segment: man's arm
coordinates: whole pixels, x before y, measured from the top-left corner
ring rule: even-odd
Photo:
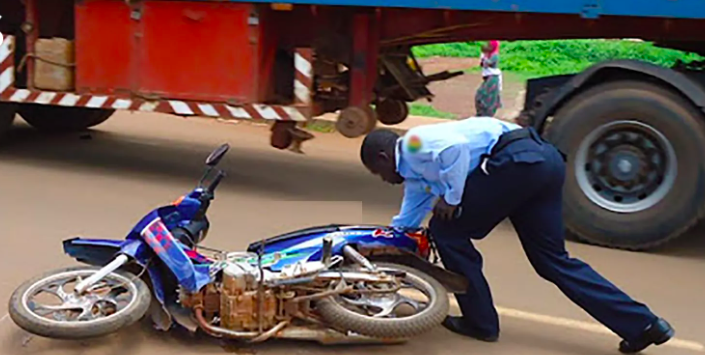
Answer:
[[[460,204],[462,198],[467,177],[469,173],[470,159],[470,155],[469,148],[464,144],[452,145],[445,149],[439,154],[440,170],[439,178],[446,188],[444,199],[447,204],[452,206],[456,206]]]
[[[392,220],[391,226],[401,228],[414,228],[419,227],[428,213],[430,212],[433,200],[433,195],[425,191],[419,183],[408,181],[404,185],[404,195],[399,214],[395,216]]]

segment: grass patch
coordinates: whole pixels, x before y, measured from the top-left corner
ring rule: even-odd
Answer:
[[[420,58],[424,58],[436,56],[445,57],[480,57],[482,42],[455,42],[457,43],[436,44],[414,47],[413,50],[414,55]]]
[[[671,66],[678,60],[684,61],[703,60],[701,56],[676,50],[659,48],[648,42],[639,42],[619,40],[548,40],[546,41],[523,41],[503,42],[501,47],[500,68],[506,71],[517,73],[522,77],[527,79],[533,77],[577,73],[598,62],[614,59],[635,59],[667,67]],[[436,56],[449,57],[479,57],[482,42],[459,42],[461,43],[437,44],[417,47],[413,49],[415,55],[420,58]],[[471,68],[468,72],[479,72],[479,68]]]
[[[325,121],[313,120],[308,122],[304,125],[305,129],[315,132],[324,133],[330,133],[335,132],[335,123],[327,122]]]
[[[455,119],[458,117],[451,113],[440,111],[436,109],[432,106],[427,104],[417,103],[409,103],[409,112],[411,116],[432,117],[446,119]]]

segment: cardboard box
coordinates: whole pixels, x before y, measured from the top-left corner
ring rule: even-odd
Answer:
[[[74,42],[61,38],[52,38],[50,39],[38,39],[35,45],[34,72],[34,86],[39,89],[55,91],[75,91],[74,48]]]

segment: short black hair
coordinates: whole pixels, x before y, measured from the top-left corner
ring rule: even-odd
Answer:
[[[386,152],[390,154],[393,154],[396,147],[396,143],[400,136],[392,130],[386,129],[376,129],[368,134],[364,139],[360,151],[360,157],[364,165],[369,168],[376,160],[380,152]]]

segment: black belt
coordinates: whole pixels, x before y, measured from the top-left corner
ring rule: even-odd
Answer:
[[[502,150],[514,142],[525,139],[532,139],[541,144],[543,141],[536,131],[530,127],[517,129],[502,134],[491,150],[490,154],[484,154],[481,156],[480,167],[485,174],[489,174],[486,165],[488,160]]]
[[[531,138],[541,143],[540,138],[531,128],[520,128],[522,129],[517,129],[501,134],[497,142],[492,149],[490,155],[491,156],[496,154],[507,147],[507,146],[516,141]]]

